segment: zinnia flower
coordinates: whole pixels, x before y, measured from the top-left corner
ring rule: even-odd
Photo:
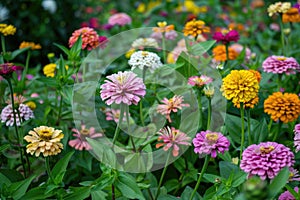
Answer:
[[[28,42],[24,41],[20,44],[19,49],[20,49],[28,47],[31,47],[31,50],[36,50],[41,49],[41,45],[40,44],[36,44],[33,42]]]
[[[223,83],[221,87],[221,91],[223,92],[223,97],[224,95],[227,100],[232,100],[233,104],[247,103],[251,103],[252,100],[256,97],[257,97],[259,88],[259,83],[254,73],[248,70],[233,70],[224,78],[223,79]]]
[[[231,42],[237,42],[239,39],[239,33],[235,30],[230,30],[229,32],[227,31],[223,33],[221,32],[215,32],[212,38],[216,40],[217,42],[221,42],[226,45],[227,44]]]
[[[156,54],[151,52],[145,51],[137,51],[132,54],[128,62],[129,65],[132,66],[132,70],[136,68],[137,67],[141,69],[145,69],[143,68],[149,69],[152,74],[155,70],[163,65],[160,60],[160,57]]]
[[[157,41],[155,39],[151,38],[139,38],[137,39],[133,42],[131,46],[133,47],[131,48],[137,49],[141,49],[141,50],[145,48],[145,47],[150,48],[157,48],[159,47]]]
[[[117,13],[113,15],[108,19],[108,24],[112,25],[113,26],[117,25],[122,26],[126,25],[127,24],[131,24],[131,20],[132,21],[130,16],[125,13]]]
[[[214,86],[210,85],[206,85],[203,89],[204,94],[206,97],[211,99],[213,96],[215,92]]]
[[[226,47],[225,45],[216,45],[218,46],[214,47],[212,51],[213,51],[213,56],[216,61],[225,61],[227,60]],[[232,47],[228,47],[228,56],[229,60],[233,60],[237,58],[238,56],[238,52],[233,49]]]
[[[17,106],[19,107],[14,109],[17,109],[18,109],[20,114],[20,119],[18,114],[16,114],[16,125],[19,126],[21,125],[21,121],[26,121],[34,117],[33,111],[26,105],[25,104],[21,104]],[[6,126],[14,126],[14,116],[13,111],[12,104],[10,104],[5,107],[4,108],[1,113],[1,122],[6,123]],[[15,113],[18,113],[17,110],[15,110]]]
[[[205,86],[203,85],[206,85],[212,82],[214,80],[210,77],[205,75],[200,75],[202,76],[193,76],[188,79],[188,84],[194,86],[201,88]]]
[[[80,130],[73,128],[72,130],[75,134],[72,135],[76,137],[76,139],[72,140],[70,140],[68,144],[72,147],[76,149],[81,151],[84,150],[91,150],[92,148],[88,142],[87,142],[86,138],[96,138],[101,137],[104,135],[101,133],[96,133],[94,127],[90,127],[88,130],[85,125],[81,125],[81,130]]]
[[[158,143],[156,144],[156,148],[160,148],[158,147],[164,146],[162,150],[167,151],[171,148],[172,148],[172,153],[174,157],[178,156],[179,154],[179,149],[180,151],[179,145],[184,145],[188,146],[191,145],[190,142],[191,138],[189,137],[184,133],[179,130],[178,130],[173,127],[166,127],[162,129],[157,133],[161,136],[158,137],[158,141],[162,141],[162,143]]]
[[[267,98],[264,102],[264,112],[270,115],[272,120],[275,121],[279,120],[285,123],[291,122],[295,120],[299,117],[300,113],[300,102],[299,97],[295,94],[289,93],[275,92]]]
[[[240,168],[248,174],[248,178],[252,176],[257,175],[263,180],[267,178],[272,179],[280,172],[282,168],[286,167],[292,167],[294,163],[294,154],[290,150],[290,149],[281,144],[274,142],[263,142],[259,144],[254,144],[247,147],[244,151],[242,155],[242,159],[240,164]]]
[[[300,16],[298,8],[290,8],[287,12],[282,15],[282,22],[284,23],[293,22],[295,23],[300,22]]]
[[[294,140],[294,145],[296,149],[295,150],[296,152],[300,151],[300,124],[296,124],[298,125],[295,125],[294,132],[295,133]]]
[[[297,70],[298,71],[300,70],[300,66],[296,60],[292,57],[277,56],[273,55],[265,59],[263,63],[262,64],[263,70],[266,72],[268,72],[276,74],[282,74],[284,73],[288,75],[291,74],[295,74]]]
[[[16,66],[12,63],[2,63],[4,64],[0,64],[0,75],[4,77],[4,78],[10,76],[13,72],[18,70],[19,69],[21,68],[17,66]]]
[[[269,14],[270,18],[271,17],[275,14],[280,13],[286,13],[291,7],[291,3],[289,2],[277,2],[275,3],[270,5],[267,10]]]
[[[75,44],[79,37],[83,38],[82,39],[82,49],[92,50],[99,46],[100,42],[99,40],[99,36],[95,30],[91,28],[87,27],[84,27],[74,31],[69,39],[69,46],[70,48]]]
[[[57,130],[51,127],[43,126],[39,126],[28,132],[30,133],[23,138],[29,143],[26,147],[26,152],[31,154],[31,155],[35,154],[36,158],[37,157],[42,153],[44,157],[55,155],[56,155],[61,152],[62,148],[63,150],[63,145],[60,141],[64,136],[64,135],[61,130]]]
[[[167,25],[167,22],[163,21],[165,22],[158,22],[157,25],[159,27],[155,27],[152,29],[154,32],[165,33],[163,32],[168,32],[174,30],[174,25]]]
[[[178,95],[176,95],[171,98],[171,99],[164,98],[161,102],[165,104],[159,104],[157,107],[157,112],[163,114],[161,115],[165,115],[168,121],[171,122],[172,122],[171,118],[170,117],[171,112],[177,112],[177,111],[182,109],[182,107],[188,107],[191,105],[187,104],[185,104],[181,103],[185,100],[183,100],[183,96]]]
[[[196,134],[196,136],[193,140],[193,143],[195,147],[193,151],[197,154],[204,155],[202,154],[208,155],[210,154],[212,158],[215,158],[217,155],[217,153],[221,153],[223,154],[224,152],[229,150],[230,143],[228,139],[225,136],[218,132],[213,132],[209,130],[205,131],[201,131],[201,132]]]
[[[137,105],[140,100],[140,97],[144,97],[146,93],[145,88],[146,90],[146,87],[143,82],[141,78],[137,77],[136,73],[126,71],[124,72],[119,72],[116,74],[112,74],[112,75],[106,77],[110,80],[105,80],[105,82],[101,87],[101,96],[102,100],[106,100],[106,105],[110,105],[113,103],[119,104],[122,103],[129,105],[133,104]]]
[[[116,109],[106,108],[104,111],[106,116],[106,120],[109,121],[113,120],[114,121],[117,123],[119,122],[120,116],[121,112],[120,114],[120,109]],[[123,120],[124,121],[126,121],[126,113],[124,113]],[[130,114],[129,115],[130,117]]]
[[[299,172],[297,169],[292,168],[288,169],[290,170],[289,178],[288,182],[295,181],[300,181],[300,177]]]
[[[197,20],[193,19],[194,20],[188,21],[185,25],[185,26],[183,30],[184,35],[187,36],[191,35],[192,36],[195,38],[199,35],[203,33],[208,33],[210,32],[210,28],[206,26],[205,27],[205,22],[201,20]]]
[[[1,33],[5,36],[10,35],[14,35],[16,31],[16,27],[12,26],[14,25],[0,24],[0,33]]]
[[[244,49],[244,48],[241,44],[235,43],[231,45],[230,44],[230,48],[231,48],[237,52],[239,55]],[[251,52],[251,50],[247,47],[245,47],[245,60],[247,61],[256,56],[256,54]]]
[[[296,200],[294,196],[293,196],[288,190],[284,192],[279,196],[278,200]],[[298,193],[299,190],[298,187],[295,187],[294,190]]]

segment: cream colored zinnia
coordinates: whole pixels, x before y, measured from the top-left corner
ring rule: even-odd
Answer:
[[[62,148],[63,150],[63,145],[60,141],[64,136],[64,135],[61,130],[57,130],[51,127],[44,126],[40,126],[33,129],[33,131],[29,131],[28,135],[27,135],[23,138],[29,143],[26,147],[26,152],[31,154],[31,155],[35,154],[36,158],[37,157],[42,153],[44,157],[55,155],[56,155],[61,152]]]

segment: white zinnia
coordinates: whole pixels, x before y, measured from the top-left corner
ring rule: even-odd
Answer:
[[[132,68],[132,70],[136,68],[137,67],[141,69],[147,68],[149,69],[151,73],[153,73],[155,69],[156,69],[163,65],[160,60],[160,57],[156,54],[151,52],[145,51],[139,51],[132,54],[128,62],[128,63]]]

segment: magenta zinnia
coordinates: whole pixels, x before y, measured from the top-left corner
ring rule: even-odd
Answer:
[[[16,66],[12,63],[2,63],[4,64],[0,64],[0,76],[4,76],[5,77],[10,75],[15,71],[19,69],[21,69],[21,67],[17,66]]]
[[[277,56],[273,55],[265,59],[263,63],[262,64],[263,69],[265,72],[277,74],[285,74],[289,75],[290,74],[295,74],[297,70],[298,71],[300,70],[300,66],[296,60],[292,57]]]
[[[104,136],[101,134],[103,133],[96,133],[94,127],[86,128],[86,126],[84,125],[82,125],[80,130],[73,128],[72,131],[73,132],[75,133],[72,135],[76,137],[76,139],[72,140],[69,141],[69,145],[74,148],[78,150],[91,150],[92,148],[88,142],[87,142],[86,138],[96,138]]]
[[[294,145],[296,149],[295,150],[296,152],[300,151],[300,124],[297,124],[294,129],[295,136],[294,137]]]
[[[158,148],[162,146],[164,146],[162,150],[167,151],[171,148],[172,148],[172,153],[174,157],[178,156],[180,148],[179,149],[179,145],[184,145],[188,146],[191,145],[190,142],[191,138],[189,137],[184,133],[179,130],[178,130],[173,127],[167,127],[162,129],[157,133],[161,136],[158,137],[158,141],[162,141],[162,143],[158,143],[156,144],[156,148]]]
[[[157,107],[157,112],[163,114],[161,115],[165,115],[168,121],[171,122],[172,122],[171,118],[170,117],[171,112],[177,112],[177,111],[182,109],[182,107],[188,107],[191,105],[187,104],[183,104],[182,102],[184,101],[182,96],[175,95],[175,96],[170,99],[164,98],[162,101],[163,104],[159,104]]]
[[[83,38],[82,39],[82,49],[92,50],[99,46],[100,42],[100,40],[99,36],[95,30],[91,28],[87,27],[83,27],[73,32],[71,37],[69,39],[69,46],[70,48],[75,44],[79,37]],[[101,42],[103,42],[102,40]]]
[[[239,39],[239,33],[235,30],[229,30],[231,31],[227,31],[223,33],[221,32],[215,32],[212,38],[216,40],[217,42],[221,42],[226,45],[227,44],[231,42],[237,42]]]
[[[143,97],[146,93],[145,88],[146,90],[146,87],[143,82],[141,78],[137,77],[136,73],[126,71],[124,72],[119,72],[116,74],[112,74],[112,75],[106,77],[110,80],[105,80],[105,82],[101,87],[101,96],[102,100],[106,100],[106,105],[110,105],[113,103],[119,104],[123,103],[129,105],[133,104],[137,105],[141,98],[139,97]]]
[[[281,144],[274,142],[263,142],[259,144],[254,144],[247,147],[244,151],[242,155],[242,159],[240,164],[240,168],[248,174],[248,178],[255,175],[259,176],[263,180],[267,178],[272,179],[279,173],[282,168],[286,167],[292,167],[294,163],[294,155],[289,148]]]
[[[208,155],[210,154],[212,158],[215,158],[217,155],[217,153],[221,153],[223,154],[224,152],[229,150],[230,143],[228,139],[220,133],[218,132],[213,132],[209,130],[205,131],[201,131],[200,133],[197,133],[195,138],[193,139],[193,143],[195,147],[194,150],[195,153],[202,155]]]

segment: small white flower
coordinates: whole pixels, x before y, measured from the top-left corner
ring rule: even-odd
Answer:
[[[53,14],[54,13],[55,13],[57,9],[57,5],[55,1],[56,0],[43,0],[42,3],[42,7],[46,10]]]
[[[5,6],[4,8],[1,4],[0,7],[0,21],[2,21],[6,20],[9,16],[9,11]]]
[[[128,63],[132,68],[132,70],[136,68],[137,67],[141,69],[148,68],[152,74],[154,71],[154,70],[162,66],[163,65],[160,60],[160,57],[156,54],[151,52],[145,51],[139,51],[132,54],[128,62]]]
[[[157,41],[153,38],[139,38],[135,40],[132,44],[132,48],[138,49],[142,49],[146,47],[150,47],[157,48],[159,47]]]

